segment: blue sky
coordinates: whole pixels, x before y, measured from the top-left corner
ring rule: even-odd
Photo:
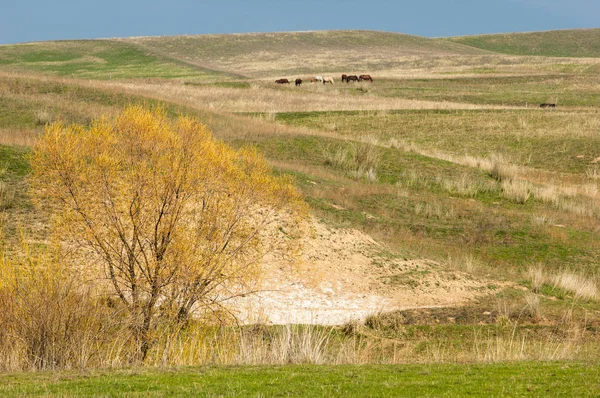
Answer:
[[[241,32],[261,32],[336,29],[365,29],[389,31],[432,37],[490,33],[600,27],[600,0],[345,0],[213,0],[209,1],[175,0],[0,0],[0,44],[63,39]]]

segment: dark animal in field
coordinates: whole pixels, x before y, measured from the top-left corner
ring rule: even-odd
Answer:
[[[298,78],[295,81],[295,86],[300,86],[302,83],[303,82],[302,79]]]
[[[555,101],[552,103],[544,103],[540,104],[540,108],[555,108],[558,101],[558,97],[555,97]]]
[[[290,84],[289,80],[287,79],[279,79],[275,81],[275,83],[280,84]]]
[[[331,77],[323,77],[323,84],[327,83],[334,84],[334,79]]]
[[[342,74],[341,77],[341,81],[344,82],[345,82],[347,78],[347,74]]]
[[[358,76],[354,75],[349,75],[351,76],[347,76],[346,81],[348,83],[352,81],[354,81],[358,82],[359,80]]]
[[[373,82],[373,80],[371,76],[367,74],[362,74],[364,75],[360,75],[359,78],[360,81],[368,81]]]

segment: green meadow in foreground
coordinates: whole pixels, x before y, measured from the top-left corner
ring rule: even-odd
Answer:
[[[484,397],[507,396],[541,396],[545,397],[564,396],[575,397],[598,396],[600,392],[600,366],[581,363],[556,363],[515,363],[476,365],[333,366],[300,366],[218,367],[183,368],[173,370],[136,370],[42,373],[0,376],[0,395],[7,397],[38,396],[194,396],[234,397],[307,396],[333,397],[360,396],[364,397],[419,396],[471,396]]]

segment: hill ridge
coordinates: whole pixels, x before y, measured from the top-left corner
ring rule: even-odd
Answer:
[[[451,42],[503,54],[513,55],[536,56],[571,57],[592,58],[600,57],[600,28],[578,28],[574,29],[562,29],[526,32],[515,32],[459,36],[437,39],[441,41]]]

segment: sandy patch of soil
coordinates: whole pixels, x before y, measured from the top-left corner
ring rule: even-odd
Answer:
[[[491,281],[477,280],[469,275],[427,260],[406,260],[390,254],[384,247],[362,232],[351,229],[335,229],[313,220],[312,232],[303,249],[301,266],[293,270],[276,263],[266,264],[266,277],[260,293],[237,300],[234,305],[243,324],[260,322],[276,324],[296,323],[311,324],[342,324],[352,320],[362,320],[370,315],[382,312],[414,308],[430,308],[464,304],[486,292]]]

